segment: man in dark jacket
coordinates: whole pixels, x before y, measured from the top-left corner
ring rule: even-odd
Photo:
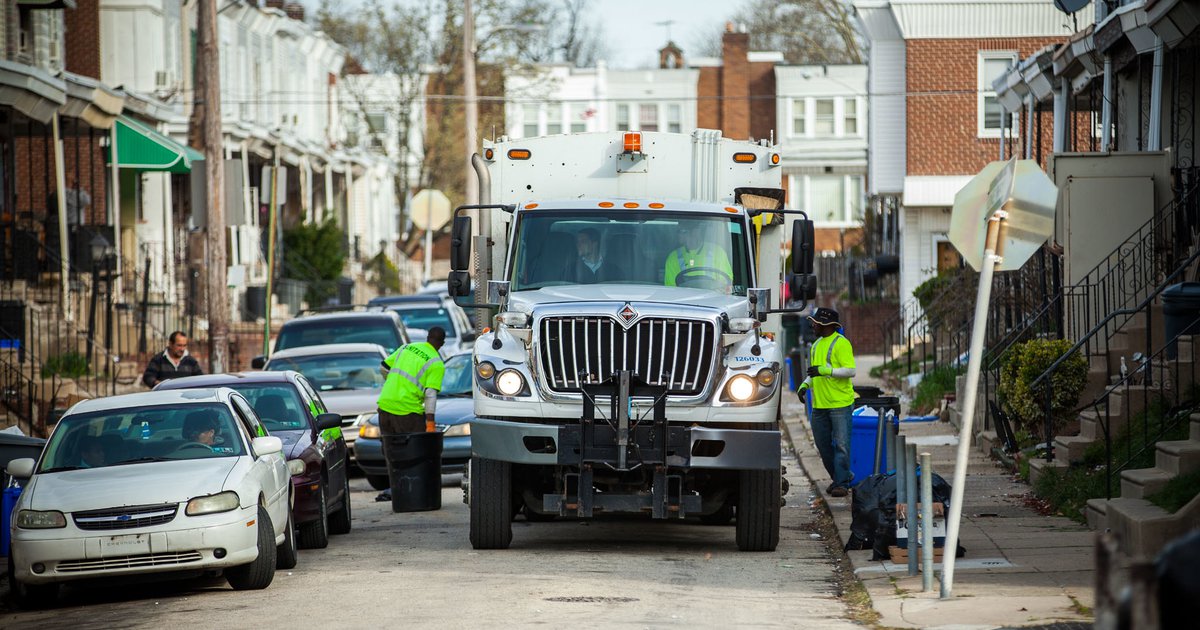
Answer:
[[[169,337],[169,342],[165,351],[151,358],[142,378],[144,384],[148,387],[152,388],[162,381],[182,377],[202,375],[203,371],[197,361],[189,355],[187,350],[188,338],[182,331],[175,331]]]
[[[562,279],[571,283],[588,284],[600,282],[608,282],[624,280],[624,273],[620,266],[613,261],[604,258],[601,254],[601,238],[598,230],[591,228],[583,228],[576,236],[576,244],[578,257],[568,264]]]

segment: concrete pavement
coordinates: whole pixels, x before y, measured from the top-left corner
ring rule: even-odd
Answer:
[[[907,566],[871,560],[872,550],[847,552],[855,572],[867,589],[882,626],[904,628],[999,628],[1069,622],[1090,623],[1093,603],[1093,534],[1084,526],[1062,517],[1044,517],[1025,505],[1023,499],[1031,490],[975,449],[969,460],[960,541],[967,554],[956,562],[953,600],[940,601],[937,579],[932,592],[922,593],[922,577],[907,575]],[[817,453],[804,409],[793,394],[784,399],[784,425],[801,463],[829,507],[843,546],[850,535],[851,500],[829,497],[824,490],[831,483]],[[901,434],[922,443],[917,452],[931,452],[934,471],[951,483],[958,437],[954,425],[937,422],[901,423]],[[855,384],[879,384],[866,376],[869,368],[882,362],[881,357],[859,357],[859,375]],[[941,563],[934,565],[940,579]]]

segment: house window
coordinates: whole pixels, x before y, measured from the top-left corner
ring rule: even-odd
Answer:
[[[669,132],[677,133],[681,131],[681,122],[682,116],[681,105],[677,104],[668,104],[667,109],[667,124]]]
[[[859,134],[857,99],[853,98],[849,98],[844,101],[843,122],[843,134],[849,136]]]
[[[561,103],[549,103],[547,110],[547,116],[546,135],[557,135],[563,133],[563,108]]]
[[[630,130],[630,106],[627,104],[618,104],[616,116],[617,122],[617,131],[626,131]]]
[[[658,131],[658,104],[639,104],[639,128],[643,131]]]
[[[570,133],[581,133],[587,131],[587,127],[588,109],[586,103],[572,103],[569,108],[570,114]]]
[[[792,99],[792,121],[791,136],[805,136],[807,133],[807,112],[806,101],[803,99]]]
[[[978,72],[978,137],[1000,137],[1004,122],[1003,111],[992,85],[995,80],[1004,74],[1016,63],[1017,55],[1013,52],[999,52],[989,51],[979,53]],[[1017,131],[1016,116],[1012,116],[1011,131],[1015,135]]]
[[[835,133],[835,111],[833,99],[817,99],[815,103],[814,132],[816,136],[833,136]]]
[[[843,176],[811,176],[808,185],[810,215],[818,222],[840,222],[845,220],[845,200]]]
[[[539,136],[539,106],[536,104],[524,104],[522,107],[523,117],[523,130],[522,135],[526,138]]]
[[[847,226],[862,222],[864,218],[865,204],[864,178],[860,175],[797,175],[789,177],[789,188],[788,192],[790,203],[805,209],[818,226]]]

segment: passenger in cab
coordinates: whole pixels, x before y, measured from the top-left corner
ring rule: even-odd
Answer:
[[[584,228],[576,234],[576,245],[577,257],[569,263],[562,280],[570,283],[585,284],[620,281],[625,277],[622,269],[613,261],[606,259],[601,253],[601,238],[598,230],[591,228]]]

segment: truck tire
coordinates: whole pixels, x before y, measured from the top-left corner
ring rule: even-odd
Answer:
[[[471,461],[470,512],[470,540],[474,549],[505,549],[509,547],[512,537],[511,519],[513,510],[512,487],[512,468],[510,463],[473,456]]]
[[[775,551],[779,539],[781,474],[779,469],[772,470],[744,470],[740,472],[740,488],[736,522],[736,539],[738,548],[742,551]]]

